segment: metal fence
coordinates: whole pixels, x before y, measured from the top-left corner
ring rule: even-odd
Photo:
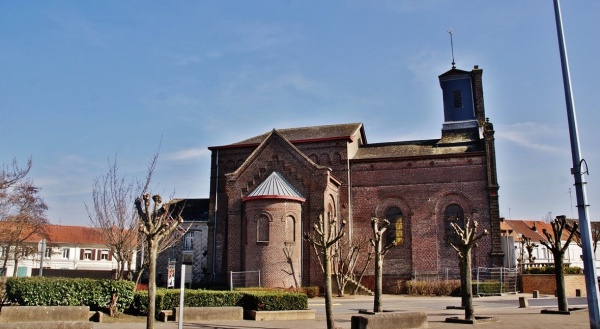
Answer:
[[[513,269],[501,267],[491,268],[479,267],[473,270],[472,278],[473,280],[473,294],[478,295],[496,295],[506,293],[517,293],[518,289],[518,269]]]
[[[261,287],[261,282],[260,271],[242,271],[236,272],[230,271],[230,290],[234,290],[234,288],[239,287]]]
[[[473,294],[478,295],[495,295],[505,293],[514,293],[518,292],[518,270],[514,268],[497,267],[493,268],[479,267],[472,270],[472,274]],[[460,280],[460,271],[455,268],[446,268],[439,272],[413,272],[413,280],[420,281],[437,281]]]

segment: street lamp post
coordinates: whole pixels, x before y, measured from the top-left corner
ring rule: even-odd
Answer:
[[[574,177],[580,230],[583,251],[584,271],[586,286],[590,325],[592,329],[600,328],[600,305],[598,299],[598,285],[592,247],[591,229],[588,217],[588,208],[585,177],[584,176],[587,172],[587,163],[581,158],[581,154],[575,110],[574,101],[572,91],[570,73],[564,35],[563,31],[562,18],[559,0],[554,0],[554,8],[562,71],[563,75],[563,81],[570,138],[572,161],[571,173]],[[582,171],[584,163],[586,168]]]

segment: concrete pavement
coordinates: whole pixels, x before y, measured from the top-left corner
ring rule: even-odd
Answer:
[[[537,328],[541,329],[558,328],[580,329],[578,328],[590,328],[587,310],[575,312],[570,315],[540,314],[540,310],[556,308],[556,298],[549,296],[543,296],[539,299],[531,299],[531,294],[510,295],[474,298],[475,316],[488,316],[495,317],[499,322],[485,323],[476,325],[490,329],[495,328],[512,329]],[[398,311],[418,311],[427,313],[429,328],[464,328],[469,325],[444,322],[447,317],[464,317],[464,311],[459,309],[446,309],[446,306],[460,306],[460,298],[454,297],[418,297],[398,295],[385,295],[383,302],[384,309]],[[326,328],[323,298],[309,299],[309,308],[317,311],[316,320],[278,321],[208,321],[196,323],[184,323],[184,328],[189,329],[196,328],[229,329],[256,328],[289,329],[296,328],[302,329],[317,328]],[[338,298],[334,299],[334,314],[337,328],[350,329],[350,322],[351,316],[356,315],[359,309],[372,309],[373,298],[369,296],[356,296],[358,297]],[[94,329],[141,329],[145,328],[145,323],[94,323]],[[530,297],[530,308],[519,308],[518,296]],[[569,307],[585,306],[585,298],[574,298],[569,300]],[[175,322],[166,323],[156,322],[156,328],[174,329],[179,327]]]

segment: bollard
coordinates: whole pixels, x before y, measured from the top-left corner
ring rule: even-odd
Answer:
[[[538,290],[534,290],[533,293],[533,298],[539,298],[539,292]]]
[[[519,308],[528,308],[528,299],[527,301],[526,297],[519,297]]]

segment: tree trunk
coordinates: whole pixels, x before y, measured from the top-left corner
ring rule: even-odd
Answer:
[[[464,253],[464,258],[460,258],[460,267],[463,272],[464,280],[464,288],[462,296],[462,303],[465,309],[465,320],[471,321],[475,319],[474,315],[473,298],[472,288],[471,265],[471,250],[470,248]]]
[[[379,241],[378,246],[376,251],[375,278],[375,284],[374,301],[373,312],[383,312],[382,307],[382,275],[383,257],[381,254],[381,241]]]
[[[14,265],[13,272],[12,276],[15,277],[17,276],[18,270],[18,266],[19,260],[17,250],[16,252],[17,247],[15,247],[15,251],[13,255],[14,261]]]
[[[156,264],[157,250],[158,246],[153,239],[149,237],[147,241],[148,242],[149,260],[149,264],[148,269],[149,273],[148,292],[148,307],[147,324],[146,329],[154,329],[155,317],[155,307],[156,285]]]
[[[564,253],[559,253],[561,254],[554,255],[555,273],[556,289],[557,294],[558,306],[559,311],[565,312],[568,311],[568,303],[565,286],[564,279],[563,265]]]
[[[332,300],[332,293],[331,270],[331,259],[329,254],[327,248],[324,248],[324,260],[325,292],[325,301],[326,311],[327,329],[335,329],[335,322],[333,317]]]

